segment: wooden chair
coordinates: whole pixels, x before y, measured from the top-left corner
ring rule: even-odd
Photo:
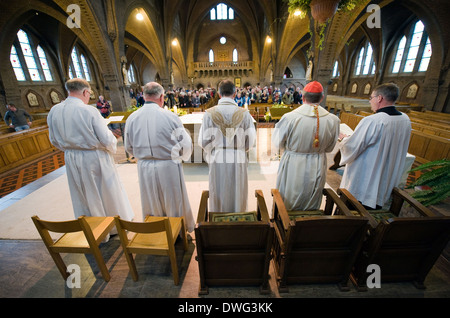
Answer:
[[[355,264],[351,277],[351,279],[361,292],[367,290],[366,281],[370,273],[366,273],[368,264],[377,264],[381,271],[381,282],[390,282],[411,281],[419,289],[425,288],[424,280],[450,239],[450,217],[438,216],[409,195],[403,190],[394,187],[392,194],[392,202],[388,210],[366,210],[347,189],[338,189],[338,193],[346,204],[357,214],[369,218],[370,228],[368,237]],[[405,217],[399,216],[405,200],[413,211],[421,216]]]
[[[134,281],[138,281],[138,275],[134,259],[132,254],[163,255],[169,256],[175,286],[179,284],[179,278],[175,247],[175,243],[179,234],[182,237],[185,251],[188,249],[188,245],[185,221],[184,217],[165,217],[147,216],[143,222],[133,222],[122,220],[118,215],[115,218],[116,225],[124,252],[126,258]],[[129,239],[126,231],[133,232],[132,238]]]
[[[82,253],[93,254],[98,266],[105,281],[110,281],[110,275],[100,251],[99,246],[104,240],[114,226],[114,217],[90,217],[80,216],[77,220],[63,221],[58,222],[41,220],[38,216],[33,216],[32,219],[41,237],[56,265],[61,274],[65,280],[70,276],[60,254],[61,253]],[[64,233],[58,240],[54,241],[51,237],[49,232]]]
[[[273,201],[273,215],[275,226],[275,237],[273,247],[273,254],[274,266],[277,277],[278,288],[280,292],[289,292],[288,285],[294,283],[337,283],[340,290],[349,291],[348,282],[352,267],[361,248],[368,226],[368,218],[359,218],[354,216],[332,189],[324,189],[323,193],[326,198],[325,210],[309,211],[287,211],[280,193],[277,189],[272,189]],[[333,215],[333,209],[336,208]]]
[[[197,257],[200,279],[199,295],[209,294],[209,286],[232,285],[242,286],[247,285],[260,285],[260,293],[265,294],[270,292],[269,281],[269,268],[271,256],[271,248],[273,240],[273,226],[269,218],[265,201],[261,190],[255,190],[257,201],[257,212],[235,213],[207,212],[209,191],[203,191],[200,204],[197,222],[195,229],[195,237],[197,245]],[[233,221],[233,220],[245,219],[245,221]]]

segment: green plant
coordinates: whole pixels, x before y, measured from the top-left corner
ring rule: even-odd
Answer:
[[[270,112],[266,112],[264,116],[266,122],[269,122],[271,120],[271,116]]]
[[[446,159],[426,163],[410,170],[410,172],[421,171],[423,172],[416,181],[409,185],[408,188],[415,188],[420,190],[414,192],[410,195],[426,206],[437,204],[450,196],[450,160]]]
[[[129,112],[133,112],[137,110],[139,108],[135,105],[131,105],[127,107],[127,111]]]
[[[297,10],[301,10],[303,14],[310,11],[310,5],[312,1],[313,0],[283,0],[288,3],[288,9],[291,14]],[[343,12],[347,12],[353,10],[356,6],[365,1],[366,0],[340,0],[338,6],[338,10],[340,10]]]
[[[272,106],[272,108],[287,108],[287,105],[284,104],[284,102],[281,102],[281,104],[277,103],[274,103]]]

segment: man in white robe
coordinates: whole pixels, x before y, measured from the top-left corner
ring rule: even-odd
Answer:
[[[108,128],[104,119],[96,108],[87,104],[90,98],[90,86],[88,82],[82,79],[77,78],[67,81],[66,85],[69,95],[67,99],[51,108],[47,118],[49,129],[49,139],[53,145],[64,152],[67,177],[75,216],[77,218],[82,215],[91,216],[113,216],[117,215],[126,220],[132,220],[134,215],[125,190],[117,172],[113,155],[117,149],[117,139]]]
[[[326,182],[327,160],[326,153],[332,151],[338,139],[340,121],[338,117],[330,113],[319,105],[323,98],[323,87],[319,82],[314,81],[307,84],[303,91],[303,105],[284,115],[276,125],[272,137],[272,144],[275,151],[283,151],[278,170],[276,186],[282,197],[288,211],[309,210],[316,210],[320,208],[323,196],[322,192]]]
[[[248,196],[248,152],[256,143],[256,131],[253,120],[248,110],[238,107],[234,99],[236,92],[236,88],[233,82],[226,80],[219,85],[219,93],[220,99],[217,106],[212,107],[205,112],[199,134],[198,143],[204,150],[209,167],[209,211],[216,212],[247,212]]]
[[[163,108],[164,104],[164,87],[152,81],[144,86],[144,94],[145,104],[127,118],[125,129],[125,150],[139,160],[137,164],[143,217],[147,215],[177,217],[184,215],[188,232],[193,232],[195,224],[186,188],[182,166],[182,160],[189,160],[193,148],[192,140],[178,116],[172,112]]]
[[[399,184],[404,169],[411,131],[411,122],[407,115],[396,110],[394,105],[399,95],[399,89],[394,83],[381,84],[373,90],[370,99],[371,107],[375,114],[362,118],[351,136],[341,135],[342,141],[340,145],[341,158],[340,165],[346,165],[340,187],[349,190],[355,198],[368,208],[381,208],[389,199],[393,188]]]

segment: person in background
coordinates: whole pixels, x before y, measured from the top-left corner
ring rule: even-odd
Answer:
[[[32,123],[32,117],[29,113],[22,109],[17,109],[15,105],[11,103],[6,106],[7,110],[4,117],[4,122],[5,120],[6,125],[13,129],[17,132],[18,131],[29,129]]]
[[[97,107],[104,118],[107,118],[111,113],[111,107],[107,100],[106,101],[102,95],[101,96],[100,94],[99,99],[97,102]]]

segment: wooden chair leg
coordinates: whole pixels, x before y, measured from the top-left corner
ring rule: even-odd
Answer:
[[[106,266],[103,256],[102,256],[99,248],[94,248],[93,250],[93,254],[101,273],[105,281],[108,282],[110,279],[110,274]]]
[[[67,268],[60,254],[58,253],[53,252],[49,250],[51,256],[54,261],[64,280],[67,280],[68,276],[69,278],[69,273],[67,272]]]
[[[131,274],[132,278],[134,281],[138,281],[138,275],[137,270],[134,259],[132,254],[125,251],[124,255],[125,255],[127,261]]]
[[[179,284],[179,276],[177,262],[175,250],[174,248],[169,248],[169,250],[168,252],[171,265],[174,282],[175,286]]]

